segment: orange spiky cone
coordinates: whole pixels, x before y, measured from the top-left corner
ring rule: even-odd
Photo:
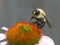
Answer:
[[[6,33],[6,39],[9,45],[35,45],[37,42],[38,44],[38,42],[41,37],[42,33],[40,29],[39,29],[34,25],[30,23],[24,22],[18,22],[16,23],[12,26],[10,27]]]

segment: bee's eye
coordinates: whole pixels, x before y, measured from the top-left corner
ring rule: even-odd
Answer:
[[[40,13],[40,11],[38,10],[34,10],[33,12],[33,16],[34,15],[38,16]]]

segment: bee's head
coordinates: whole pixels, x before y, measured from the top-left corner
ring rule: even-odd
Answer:
[[[39,18],[43,18],[43,20],[46,15],[45,13],[42,9],[38,8],[36,8],[32,11],[33,17],[32,15],[30,22],[34,17]]]
[[[41,9],[38,8],[34,10],[33,9],[32,14],[35,16],[39,16],[41,14],[45,16],[46,16],[45,12]]]
[[[35,10],[34,9],[32,13],[34,16],[38,16],[40,13],[40,11],[36,9]]]

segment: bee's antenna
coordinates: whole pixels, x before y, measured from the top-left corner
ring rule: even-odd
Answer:
[[[33,9],[36,9],[35,5],[32,4]]]

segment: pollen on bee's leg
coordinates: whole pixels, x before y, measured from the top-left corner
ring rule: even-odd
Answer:
[[[8,28],[3,26],[4,27],[0,28],[6,31],[8,30]]]

